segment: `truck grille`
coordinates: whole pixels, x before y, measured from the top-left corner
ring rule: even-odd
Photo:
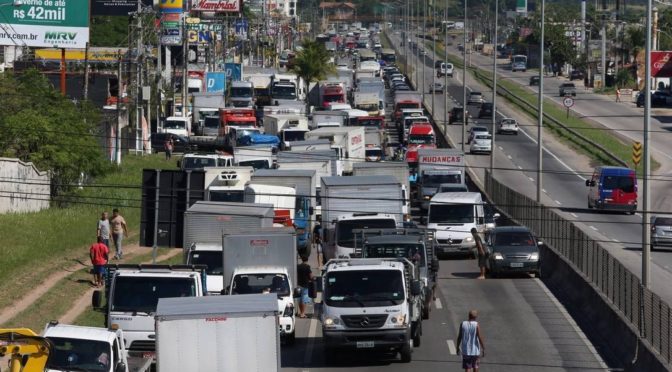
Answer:
[[[139,340],[131,343],[131,344],[128,348],[129,351],[155,351],[155,341],[153,340]]]
[[[379,328],[383,326],[388,317],[388,314],[382,314],[378,315],[346,315],[340,316],[346,326],[349,328]]]
[[[439,244],[460,244],[462,243],[462,239],[439,239],[437,240]]]

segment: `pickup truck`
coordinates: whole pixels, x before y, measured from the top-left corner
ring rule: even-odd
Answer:
[[[576,96],[576,88],[574,83],[568,82],[569,83],[564,83],[560,85],[559,90],[559,95],[562,97],[571,95],[572,96]]]

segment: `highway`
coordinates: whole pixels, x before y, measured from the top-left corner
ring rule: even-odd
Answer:
[[[612,254],[637,276],[641,271],[641,216],[615,213],[600,213],[587,210],[587,191],[584,181],[596,164],[551,137],[548,131],[544,131],[543,178],[543,204],[558,207],[566,219],[574,221],[595,239],[604,243]],[[536,121],[518,112],[500,97],[498,101],[498,121],[503,115],[516,118],[522,127],[521,135],[496,135],[496,170],[495,175],[500,181],[532,198],[536,198],[537,138]],[[652,290],[672,304],[672,290],[665,284],[672,280],[672,251],[657,251],[652,253]],[[621,107],[623,111],[642,111],[629,103],[616,104],[594,94],[584,93],[579,86],[576,106],[590,112],[592,106]],[[455,69],[454,78],[448,80],[448,109],[462,103],[462,70]],[[657,210],[664,208],[671,193],[660,191],[670,186],[666,182],[657,182],[654,188],[652,206]],[[482,177],[484,168],[489,167],[489,157],[481,155],[467,155],[467,163],[474,172]],[[483,93],[487,101],[491,103],[492,91],[467,75],[468,87]],[[550,82],[544,90],[545,94],[556,100],[560,79],[550,78],[544,80]],[[443,95],[435,96],[434,115],[437,121],[442,120],[445,104]],[[428,49],[425,87],[434,81],[432,52]],[[477,106],[468,106],[469,114],[476,120],[470,120],[470,125],[475,122],[490,128],[491,119],[477,119],[478,111]],[[471,53],[472,63],[479,64],[484,68],[492,68],[492,58]],[[460,147],[461,125],[453,125],[448,128],[448,136]],[[628,122],[630,126],[641,125],[641,119],[626,116],[617,120]],[[515,72],[516,81],[527,82],[532,73]],[[506,70],[506,61],[501,61],[499,71],[505,78],[513,73]],[[400,45],[399,34],[390,34],[393,43]],[[425,94],[425,103],[431,108],[431,94]],[[457,49],[449,48],[449,53],[462,57]],[[417,66],[422,66],[422,59],[416,50]],[[667,162],[661,161],[663,166],[659,172],[666,172]],[[672,140],[671,135],[663,136],[659,141]],[[403,54],[404,48],[397,48]],[[594,102],[588,105],[583,101]]]

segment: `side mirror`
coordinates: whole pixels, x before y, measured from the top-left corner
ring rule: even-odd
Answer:
[[[124,362],[118,362],[115,367],[115,372],[126,372],[127,368]]]
[[[299,287],[295,287],[293,291],[293,297],[296,298],[300,298],[301,296],[301,288]]]
[[[482,225],[483,223],[484,225],[485,221],[484,217],[478,217],[478,223]]]
[[[590,180],[586,180],[585,183],[586,186],[589,187],[590,187],[591,180],[590,182]]]
[[[95,308],[100,308],[102,305],[102,291],[98,290],[97,290],[93,292],[92,297],[92,307]]]
[[[502,216],[498,213],[494,213],[493,215],[493,219],[497,219],[501,217]]]
[[[542,246],[546,244],[542,241],[537,241],[537,245],[540,246]]]
[[[422,294],[422,282],[419,280],[413,280],[411,283],[411,295],[414,296],[418,296]]]

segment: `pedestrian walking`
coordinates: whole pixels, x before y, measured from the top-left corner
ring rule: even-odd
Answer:
[[[306,306],[311,303],[311,299],[309,293],[309,286],[311,286],[314,279],[310,265],[307,262],[309,257],[303,256],[301,258],[301,263],[297,265],[297,276],[298,286],[300,287],[299,314],[299,318],[306,318]]]
[[[480,272],[478,279],[485,279],[485,271],[487,262],[487,251],[485,248],[476,228],[472,228],[471,233],[476,245],[478,261],[478,264]]]
[[[617,87],[616,92],[616,102],[621,102],[621,93],[620,88]]]
[[[485,347],[479,325],[477,321],[478,314],[477,310],[471,310],[468,315],[468,320],[462,322],[459,331],[457,342],[457,353],[462,355],[464,372],[479,372],[479,363],[480,357],[485,357]]]
[[[174,147],[174,141],[172,135],[169,135],[164,144],[164,147],[166,160],[170,160],[172,156],[172,154]]]
[[[112,237],[114,242],[115,248],[115,252],[114,259],[122,259],[123,253],[122,244],[124,237],[128,236],[128,231],[126,222],[119,212],[119,210],[115,208],[113,211],[112,220],[111,218],[110,223],[112,230]]]
[[[90,256],[91,262],[93,266],[93,285],[97,287],[103,286],[103,276],[105,269],[105,265],[107,264],[109,255],[109,250],[108,246],[104,244],[101,236],[97,236],[97,242],[90,246]]]
[[[110,230],[110,223],[108,217],[108,213],[103,211],[101,217],[97,224],[97,237],[102,238],[102,242],[109,248]]]

